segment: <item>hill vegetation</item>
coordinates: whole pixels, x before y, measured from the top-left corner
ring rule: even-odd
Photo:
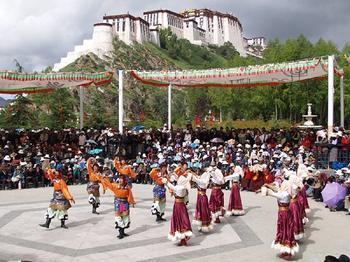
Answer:
[[[160,48],[150,43],[144,45],[136,44],[129,46],[116,39],[114,43],[114,52],[103,60],[92,54],[81,57],[60,71],[79,71],[92,72],[108,70],[115,68],[127,70],[135,69],[140,70],[200,69],[215,68],[226,68],[258,64],[291,61],[308,58],[335,54],[340,67],[344,67],[345,75],[344,86],[347,95],[350,91],[349,68],[343,56],[350,52],[350,44],[346,45],[343,50],[339,50],[332,42],[321,39],[313,44],[302,35],[296,38],[291,38],[283,42],[277,39],[271,40],[264,52],[264,59],[242,58],[229,42],[220,47],[211,45],[205,47],[193,45],[187,40],[179,39],[169,30],[162,30],[160,34]],[[203,117],[212,109],[218,117],[220,112],[224,121],[233,125],[233,120],[272,120],[276,123],[280,120],[284,120],[292,124],[301,121],[301,115],[306,112],[308,101],[313,104],[313,111],[319,115],[320,124],[325,124],[327,116],[327,81],[308,80],[302,83],[294,83],[271,87],[238,88],[232,89],[204,88],[176,89],[173,94],[173,121],[178,126],[184,126],[188,121],[192,121],[196,115]],[[0,127],[47,127],[57,128],[78,127],[79,101],[78,89],[60,89],[51,93],[35,94],[24,97],[18,96],[14,103],[1,112],[0,121]],[[159,127],[167,120],[167,93],[165,89],[142,85],[126,73],[124,86],[125,90],[125,107],[126,119],[130,125],[140,122],[144,117],[144,125],[152,127]],[[116,126],[118,121],[117,103],[118,99],[117,89],[119,83],[115,80],[110,84],[103,87],[91,87],[84,90],[85,127]],[[335,80],[335,121],[339,123],[339,79]],[[350,119],[350,107],[346,106],[345,119]],[[350,95],[346,96],[345,106],[350,104]],[[51,68],[47,68],[46,72],[50,72]],[[347,120],[346,125],[350,124]]]

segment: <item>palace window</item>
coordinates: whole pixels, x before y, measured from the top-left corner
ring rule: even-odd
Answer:
[[[124,33],[126,24],[125,20],[123,20],[122,25],[122,30]]]

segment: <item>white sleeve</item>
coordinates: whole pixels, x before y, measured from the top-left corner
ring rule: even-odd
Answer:
[[[275,192],[272,190],[268,188],[267,193],[267,195],[277,198],[279,200],[281,200],[285,198],[287,196],[285,195],[289,193],[285,192]]]
[[[208,182],[203,179],[197,178],[196,176],[192,176],[192,179],[200,188],[205,189],[208,187]]]
[[[225,182],[233,180],[233,178],[234,178],[238,175],[235,174],[234,174],[224,177],[224,180]]]
[[[173,190],[174,190],[175,195],[179,197],[185,197],[186,195],[186,191],[187,191],[185,187],[183,186],[178,185],[176,186],[175,186]]]
[[[167,187],[168,187],[172,190],[175,190],[175,187],[172,183],[168,182],[166,183]]]

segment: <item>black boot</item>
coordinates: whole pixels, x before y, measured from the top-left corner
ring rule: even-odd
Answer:
[[[42,227],[50,228],[49,227],[49,226],[51,222],[51,218],[48,218],[47,216],[46,221],[44,224],[38,224]]]
[[[92,213],[94,214],[98,214],[100,213],[96,211],[96,210],[98,206],[97,204],[92,204]]]
[[[65,224],[65,219],[61,219],[61,228],[63,228],[68,229],[68,228]]]
[[[123,228],[119,228],[119,235],[117,237],[120,239],[124,238],[124,229]]]
[[[124,237],[128,237],[130,235],[125,233],[125,228],[123,228],[122,231]]]
[[[158,214],[157,212],[156,217],[157,215],[156,222],[158,222],[162,221],[161,217],[159,213]]]
[[[166,219],[162,217],[164,216],[164,213],[160,215],[160,221],[166,221]]]

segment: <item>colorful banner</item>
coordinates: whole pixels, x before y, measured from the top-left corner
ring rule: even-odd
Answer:
[[[302,81],[309,79],[322,79],[326,77],[327,73],[328,61],[328,57],[322,57],[313,59],[286,63],[270,64],[224,69],[196,70],[176,71],[131,71],[132,76],[147,85],[164,87],[170,84],[179,87],[226,87],[230,88],[234,87],[257,86],[272,86],[286,83]],[[340,76],[342,73],[339,69],[335,68],[335,73]]]
[[[109,72],[91,73],[59,73],[37,74],[27,74],[8,72],[0,72],[0,94],[11,94],[32,93],[49,92],[59,88],[68,88],[78,86],[88,87],[91,86],[99,86],[107,84],[111,82],[113,78],[113,73]]]

